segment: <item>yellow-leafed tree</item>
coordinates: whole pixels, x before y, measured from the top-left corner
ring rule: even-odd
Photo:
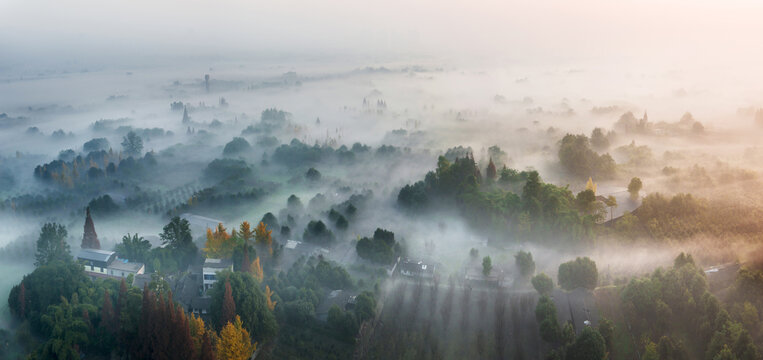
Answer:
[[[234,323],[228,323],[220,332],[219,339],[216,344],[217,359],[236,360],[247,360],[256,349],[257,343],[252,343],[249,332],[243,328],[241,318],[236,315]]]
[[[205,332],[207,332],[204,321],[200,317],[196,317],[192,312],[188,318],[190,332],[196,354],[201,354],[203,339]]]
[[[272,230],[267,230],[267,225],[262,222],[261,221],[255,230],[255,234],[256,244],[266,247],[272,256],[272,235],[271,237]]]
[[[272,300],[271,298],[273,294],[273,293],[267,284],[266,286],[266,293],[265,291],[266,299],[266,304],[268,308],[272,311],[273,311],[277,302]]]
[[[586,184],[585,190],[592,190],[595,195],[597,191],[597,187],[596,183],[593,182],[591,177],[590,176]]]
[[[250,271],[254,278],[261,282],[262,282],[264,278],[264,274],[260,261],[259,257],[257,257],[252,263],[250,267]]]
[[[232,257],[236,244],[236,238],[228,234],[221,222],[219,224],[213,233],[208,227],[206,236],[207,238],[205,245],[204,251],[209,258],[221,258],[226,259]]]

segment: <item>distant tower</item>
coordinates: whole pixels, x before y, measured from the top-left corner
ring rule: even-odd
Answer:
[[[187,109],[188,108],[184,107],[184,110],[182,122],[184,124],[188,123],[190,120],[190,118],[188,114]]]
[[[86,219],[84,227],[84,233],[81,248],[100,249],[100,243],[94,228],[94,224],[90,213],[89,206],[86,209]]]
[[[209,92],[209,82],[210,76],[209,74],[205,74],[205,87],[207,92]]]

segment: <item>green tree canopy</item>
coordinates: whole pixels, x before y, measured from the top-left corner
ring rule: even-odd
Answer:
[[[163,231],[160,235],[163,244],[169,249],[173,250],[177,262],[181,264],[187,264],[197,253],[198,249],[193,240],[189,222],[175,215],[168,224],[164,226]]]
[[[606,353],[606,348],[605,341],[601,334],[596,330],[590,327],[585,327],[575,341],[567,348],[567,352],[566,360],[601,360],[605,359]]]
[[[151,248],[151,243],[136,233],[131,236],[129,233],[123,237],[121,242],[115,246],[115,251],[119,257],[135,262],[140,262],[144,263],[148,260],[149,252]]]
[[[225,292],[226,283],[230,284],[231,292],[237,313],[241,318],[246,329],[257,341],[262,342],[275,335],[278,327],[273,313],[267,308],[265,296],[259,282],[249,273],[226,271],[217,272],[217,281],[209,291],[211,298],[210,313],[214,324],[219,324],[221,319]]]
[[[143,140],[134,131],[130,131],[124,136],[121,144],[125,152],[129,156],[139,156],[142,154],[143,146]]]
[[[68,234],[66,229],[63,225],[55,223],[45,223],[42,227],[36,245],[37,248],[35,257],[36,259],[35,265],[38,266],[46,265],[54,261],[71,261],[70,247],[66,240]]]
[[[487,256],[483,258],[482,265],[483,269],[482,271],[485,276],[489,275],[492,269],[492,261],[490,257],[491,256]]]
[[[535,264],[531,252],[519,251],[515,256],[515,261],[518,268],[519,268],[520,274],[523,278],[529,278],[534,274],[535,270]]]
[[[596,288],[598,281],[598,271],[595,262],[587,257],[579,257],[574,260],[564,263],[559,266],[558,275],[559,286],[566,290],[571,290],[580,287],[592,290]]]
[[[545,296],[549,296],[553,290],[554,286],[552,279],[544,273],[540,273],[532,278],[531,282],[533,286],[540,295]]]

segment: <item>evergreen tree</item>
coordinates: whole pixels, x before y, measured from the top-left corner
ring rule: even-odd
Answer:
[[[174,338],[171,344],[173,348],[172,354],[177,359],[193,359],[195,354],[195,349],[191,335],[189,323],[188,319],[182,307],[178,306],[174,318],[174,330],[172,334]]]
[[[112,304],[111,297],[107,289],[104,293],[104,301],[101,310],[101,318],[100,327],[104,330],[110,334],[115,334],[118,326],[117,319]]]
[[[121,316],[122,311],[125,306],[125,304],[127,296],[127,289],[125,281],[123,277],[120,282],[120,287],[118,296],[117,300],[116,313],[118,318],[122,317]]]
[[[486,170],[486,176],[488,180],[493,181],[495,180],[497,176],[497,172],[496,167],[491,157],[489,161],[489,163]]]
[[[203,335],[201,350],[200,360],[216,360],[216,355],[212,346],[212,344],[208,333],[206,331]]]
[[[221,313],[220,322],[219,326],[222,328],[228,323],[232,321],[236,316],[236,305],[232,296],[232,289],[229,281],[226,280],[225,285],[225,289],[222,306]]]
[[[100,249],[100,243],[98,239],[97,234],[95,230],[89,207],[86,207],[86,220],[84,226],[84,232],[82,241],[81,248],[86,249]]]

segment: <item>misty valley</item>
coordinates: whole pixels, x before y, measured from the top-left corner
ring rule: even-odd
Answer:
[[[257,62],[190,59],[174,66],[91,67],[80,71],[0,72],[0,256],[4,273],[0,280],[0,358],[25,359],[763,359],[763,161],[763,109],[759,91],[742,88],[720,94],[723,81],[694,82],[702,73],[667,74],[651,67],[632,72],[614,66],[566,67],[538,64],[494,67],[438,61],[262,60]]]

